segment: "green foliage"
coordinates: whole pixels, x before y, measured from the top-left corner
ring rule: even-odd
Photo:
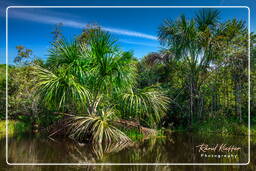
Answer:
[[[5,107],[6,103],[5,105],[6,97],[6,65],[4,64],[0,64],[0,112],[1,110],[0,115],[0,119],[4,119],[5,117],[5,109],[6,105]]]
[[[50,51],[50,55],[47,61],[47,65],[50,70],[42,68],[38,68],[36,73],[41,79],[38,86],[41,93],[49,104],[56,104],[60,107],[64,107],[72,101],[81,104],[90,108],[94,106],[97,98],[103,94],[110,95],[115,91],[116,92],[133,85],[135,80],[135,65],[130,52],[122,52],[115,44],[115,40],[113,40],[109,33],[102,31],[99,29],[91,33],[88,37],[87,44],[80,44],[75,41],[70,43],[63,41],[59,41]],[[70,108],[69,104],[66,108]],[[85,111],[90,113],[92,111]],[[73,99],[77,97],[79,99]]]
[[[165,96],[164,92],[161,91],[155,87],[146,87],[142,89],[136,89],[134,90],[132,89],[122,95],[123,105],[123,109],[129,113],[129,116],[141,118],[146,118],[143,120],[147,123],[146,124],[152,127],[155,127],[156,125],[165,114],[166,113],[168,104],[169,98]]]
[[[195,131],[200,133],[201,134],[205,134],[205,135],[213,133],[215,134],[228,135],[248,135],[248,126],[247,128],[246,124],[240,124],[233,120],[230,120],[230,118],[228,118],[222,115],[217,115],[217,117],[208,119],[203,122],[197,122],[193,123],[192,128]]]
[[[139,141],[143,139],[144,137],[144,135],[143,134],[138,131],[140,130],[134,129],[123,129],[125,130],[121,130],[133,141]]]
[[[112,116],[120,116],[124,117],[128,116],[138,118],[150,126],[155,126],[160,120],[167,110],[168,100],[164,92],[153,87],[138,89],[136,85],[137,72],[136,67],[137,61],[133,59],[131,52],[123,52],[118,46],[115,39],[107,32],[102,31],[100,28],[95,28],[91,31],[87,31],[86,40],[69,42],[62,40],[55,42],[50,50],[50,55],[46,63],[46,67],[33,66],[34,71],[33,73],[36,77],[36,94],[38,94],[41,102],[46,105],[49,109],[71,113],[77,115],[70,119],[69,132],[70,136],[79,140],[84,140],[87,136],[91,137],[91,142],[98,143],[116,141],[128,141],[129,139],[125,134],[113,125],[114,119]],[[123,108],[123,104],[127,104],[128,108]]]
[[[199,11],[198,12],[196,15],[195,20],[198,25],[198,27],[200,30],[204,30],[208,27],[210,27],[208,26],[214,27],[219,23],[220,15],[220,11],[216,9],[203,9]]]
[[[21,121],[19,121],[9,120],[8,123],[8,135],[11,136],[17,134],[25,133],[26,132],[30,130],[30,128],[28,124]],[[6,122],[5,120],[1,120],[0,123],[0,137],[5,136],[6,132]]]
[[[243,21],[235,19],[224,22],[220,22],[220,11],[212,9],[202,9],[197,12],[195,18],[189,18],[183,15],[176,20],[165,19],[160,27],[158,36],[163,47],[162,50],[156,53],[151,53],[143,58],[140,64],[142,67],[140,75],[142,87],[159,83],[162,88],[167,91],[170,99],[170,105],[166,119],[163,123],[165,127],[173,123],[175,128],[184,127],[191,127],[192,123],[196,122],[199,124],[212,117],[213,114],[223,114],[225,117],[238,118],[235,122],[239,125],[247,121],[247,102],[248,98],[247,93],[248,88],[247,81],[247,71],[248,66],[247,55],[247,29]],[[151,79],[146,76],[153,75]]]
[[[1,135],[5,135],[6,129],[6,122],[7,121],[4,120],[0,121],[0,133]],[[10,135],[12,132],[13,131],[10,131]],[[8,123],[11,125],[11,122]],[[11,127],[11,126],[10,125],[10,127]]]
[[[42,111],[44,112],[40,112],[37,117],[36,120],[36,122],[34,123],[38,124],[39,128],[45,128],[63,118],[63,115],[61,114],[54,113],[53,111],[49,110],[46,109],[46,108]]]
[[[26,122],[23,122],[17,121],[14,126],[14,134],[19,134],[26,133],[30,131],[31,131],[31,125]]]
[[[117,41],[111,34],[102,30],[99,26],[93,25],[83,30],[83,33],[71,41],[66,41],[61,32],[61,24],[57,25],[53,33],[54,39],[49,50],[49,56],[46,62],[32,56],[32,51],[22,46],[17,46],[18,53],[15,59],[16,66],[8,66],[9,70],[8,90],[9,100],[8,108],[10,118],[19,119],[24,123],[16,126],[18,130],[25,130],[28,124],[31,128],[36,124],[45,127],[62,118],[61,112],[74,115],[69,122],[69,135],[76,139],[89,139],[95,143],[136,140],[143,137],[138,129],[126,130],[116,126],[116,120],[121,119],[128,119],[145,126],[156,128],[162,127],[181,130],[193,130],[205,134],[213,132],[225,135],[235,134],[242,135],[247,135],[247,129],[246,125],[248,108],[247,99],[248,82],[247,29],[243,21],[235,19],[222,22],[219,11],[211,9],[202,9],[197,12],[193,19],[182,15],[176,20],[165,19],[159,29],[158,37],[163,48],[158,52],[152,52],[140,60],[134,59],[132,51],[124,51],[118,46]],[[256,123],[254,114],[256,110],[255,95],[256,91],[255,82],[256,78],[255,69],[256,63],[255,34],[251,33],[251,88],[252,92],[251,99],[251,123]],[[0,65],[0,110],[5,112],[5,65]],[[4,119],[4,113],[1,113],[0,117]]]
[[[34,78],[32,74],[33,70],[33,67],[29,66],[25,66],[21,67],[9,67],[8,79],[8,100],[9,116],[14,116],[18,113],[22,113],[26,115],[31,115],[38,112],[39,108],[37,104],[38,104],[38,98],[35,97],[33,88],[35,83],[35,76]]]
[[[55,108],[59,109],[64,108],[69,104],[70,105],[75,105],[78,103],[82,104],[82,103],[86,102],[86,98],[90,95],[89,94],[88,90],[77,81],[75,80],[73,75],[68,74],[64,73],[67,72],[62,68],[58,70],[59,72],[55,74],[50,71],[38,66],[34,66],[35,71],[34,74],[37,75],[38,79],[37,87],[39,91],[38,92],[39,94],[42,98],[42,100],[45,104],[51,108],[55,109]]]

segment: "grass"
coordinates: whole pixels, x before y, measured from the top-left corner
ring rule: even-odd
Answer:
[[[191,126],[189,127],[180,126],[173,129],[172,132],[188,132],[198,133],[202,135],[218,134],[219,135],[228,136],[232,135],[247,136],[248,134],[248,127],[247,123],[239,123],[239,121],[224,117],[214,117],[216,118],[212,118],[202,121],[193,122]],[[256,142],[256,122],[252,120],[251,125],[251,135],[255,140]]]
[[[192,131],[197,132],[201,134],[208,134],[213,133],[223,135],[241,135],[245,136],[248,135],[248,127],[246,123],[241,123],[234,121],[230,121],[226,119],[220,118],[214,118],[212,119],[206,120],[202,122],[196,122],[192,124]],[[255,136],[256,134],[256,127],[251,127],[251,135]]]
[[[145,138],[148,138],[149,136],[145,136],[145,135],[141,133],[138,129],[128,129],[126,130],[122,130],[131,140],[135,142],[138,141],[139,141]],[[164,130],[160,129],[161,130],[157,130],[157,134],[155,135],[153,135],[149,137],[161,138],[165,138],[166,136],[164,134]]]
[[[206,122],[199,126],[193,127],[195,130],[201,134],[215,133],[223,135],[247,135],[248,133],[248,127],[242,124],[234,123],[228,123],[224,125],[220,125],[216,123],[215,124],[211,122]]]
[[[136,129],[129,129],[125,130],[121,130],[133,141],[138,141],[144,138],[144,135],[141,133]]]
[[[23,133],[29,130],[30,129],[28,125],[26,123],[18,121],[13,120],[9,120],[8,125],[8,135],[11,136],[15,134],[18,134]],[[5,120],[1,120],[0,123],[0,138],[4,137],[6,136],[5,132],[6,134],[6,122]]]

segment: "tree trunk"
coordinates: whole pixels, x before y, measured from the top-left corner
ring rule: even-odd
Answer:
[[[235,76],[234,82],[235,86],[234,84],[235,92],[234,90],[235,98],[236,114],[239,119],[240,122],[242,122],[242,117],[241,102],[241,84],[238,78],[238,76]]]
[[[193,88],[192,83],[193,85],[192,80],[191,78],[190,87],[190,126],[192,124],[193,116]]]

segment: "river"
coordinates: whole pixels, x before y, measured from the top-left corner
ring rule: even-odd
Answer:
[[[21,135],[12,137],[8,139],[8,162],[13,163],[78,163],[82,164],[87,163],[145,163],[156,163],[160,164],[169,163],[204,163],[247,163],[248,159],[248,137],[244,136],[226,136],[210,135],[204,136],[196,134],[174,133],[164,138],[155,138],[145,139],[135,143],[121,143],[97,145],[82,144],[66,139],[53,139],[30,135]],[[0,161],[0,170],[13,170],[17,171],[24,170],[39,170],[54,170],[58,171],[69,170],[97,170],[145,170],[216,170],[256,170],[256,157],[252,154],[256,154],[256,144],[251,143],[251,161],[249,165],[245,166],[166,166],[168,165],[160,166],[141,165],[131,166],[82,166],[84,165],[76,166],[8,166],[5,161],[5,155],[1,155]],[[5,154],[5,147],[6,138],[0,139],[0,153]]]

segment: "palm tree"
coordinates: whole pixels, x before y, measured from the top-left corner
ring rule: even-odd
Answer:
[[[47,68],[35,67],[35,73],[39,80],[37,84],[38,93],[46,105],[58,111],[67,112],[76,115],[71,117],[70,122],[68,122],[69,132],[69,136],[80,139],[87,135],[91,136],[91,141],[100,143],[112,141],[131,140],[115,126],[114,121],[120,116],[129,115],[131,110],[139,113],[136,115],[142,117],[151,116],[150,122],[158,122],[160,117],[166,112],[166,106],[168,103],[168,99],[161,90],[155,89],[150,89],[144,90],[138,98],[131,98],[127,99],[131,90],[136,90],[136,78],[137,74],[136,67],[136,60],[133,59],[131,52],[124,52],[117,46],[116,41],[109,33],[103,31],[98,27],[92,31],[88,31],[86,37],[86,41],[76,41],[70,42],[64,41],[58,41],[50,51],[49,57],[47,61]],[[137,111],[140,108],[147,112],[146,116]],[[127,110],[121,110],[124,103],[128,106]],[[137,104],[133,107],[131,104]]]
[[[187,80],[187,86],[189,91],[190,97],[190,122],[191,124],[195,113],[198,113],[198,108],[200,92],[200,87],[203,81],[201,75],[206,72],[208,67],[213,64],[214,60],[219,57],[222,41],[222,33],[219,22],[219,11],[211,9],[202,9],[197,13],[195,18],[189,20],[183,15],[179,16],[181,17],[175,21],[166,19],[159,29],[159,39],[163,46],[167,49],[168,57],[177,61],[185,61],[189,68],[186,70]]]

